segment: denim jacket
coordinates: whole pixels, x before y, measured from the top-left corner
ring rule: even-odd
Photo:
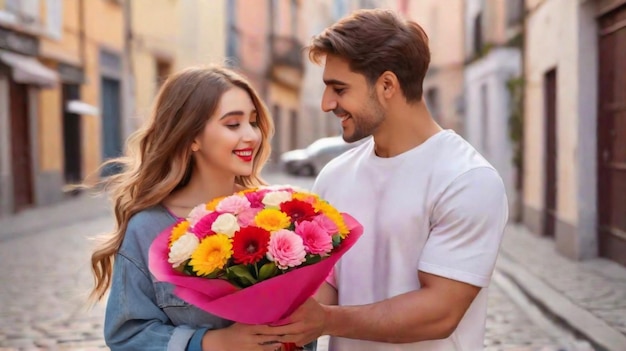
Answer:
[[[155,280],[148,267],[148,252],[153,239],[177,220],[163,206],[157,206],[140,212],[131,218],[121,247],[114,261],[112,282],[106,309],[104,331],[105,341],[112,351],[138,350],[181,351],[199,350],[201,337],[207,329],[215,329],[227,327],[231,322],[209,314],[185,302],[173,294],[173,285]]]

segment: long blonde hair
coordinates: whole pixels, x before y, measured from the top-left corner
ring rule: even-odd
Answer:
[[[210,116],[215,113],[222,95],[228,90],[234,87],[241,88],[248,92],[258,112],[258,121],[262,136],[260,148],[253,162],[253,170],[250,176],[236,176],[236,184],[247,187],[265,184],[260,175],[261,168],[268,159],[271,151],[269,140],[273,133],[273,123],[268,111],[256,92],[246,79],[234,72],[222,67],[210,66],[189,68],[175,74],[165,81],[158,94],[151,115],[142,128],[131,135],[128,141],[125,156],[106,161],[100,169],[112,165],[121,166],[122,171],[101,181],[112,200],[116,222],[116,226],[113,232],[105,236],[102,243],[92,254],[91,262],[95,282],[91,295],[91,301],[99,301],[111,285],[113,260],[122,243],[130,218],[137,213],[160,203],[171,193],[187,184],[191,175],[193,165],[191,147],[192,142],[202,131]]]

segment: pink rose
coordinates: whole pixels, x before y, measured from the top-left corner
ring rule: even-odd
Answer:
[[[208,214],[203,217],[196,223],[192,229],[192,232],[200,239],[201,239],[207,236],[215,234],[215,232],[211,229],[213,224],[217,218],[222,214],[216,211]]]
[[[329,218],[325,215],[321,214],[313,218],[312,222],[313,222],[322,228],[327,232],[329,236],[332,236],[338,233],[338,228],[336,224]]]
[[[189,214],[188,213],[187,219],[191,227],[193,227],[205,216],[211,213],[212,212],[206,209],[206,204],[200,204],[192,209]]]
[[[295,267],[301,265],[305,260],[306,253],[302,238],[294,232],[284,229],[275,232],[271,235],[267,254],[267,258],[271,261],[275,262],[279,269],[283,269],[284,270],[290,267]]]
[[[238,222],[241,228],[250,226],[254,224],[254,219],[257,214],[263,209],[261,208],[248,208],[242,212],[237,216]]]
[[[264,208],[262,201],[265,195],[265,194],[269,192],[269,190],[259,190],[252,192],[248,192],[244,194],[250,203],[251,208]]]
[[[217,211],[224,213],[229,213],[237,215],[249,208],[250,208],[250,201],[244,196],[236,195],[232,195],[220,201],[216,208]]]
[[[304,246],[307,253],[315,255],[320,254],[318,255],[324,256],[328,255],[333,248],[332,236],[323,228],[321,226],[314,222],[303,221],[296,225],[295,232],[302,237]]]

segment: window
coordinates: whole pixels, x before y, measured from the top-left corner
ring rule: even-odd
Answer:
[[[483,47],[483,43],[482,22],[482,14],[478,13],[475,18],[474,20],[473,31],[473,47],[474,53],[475,55],[479,55]]]
[[[480,89],[481,119],[481,136],[480,134],[481,142],[481,149],[486,157],[488,153],[489,139],[489,122],[490,118],[489,114],[488,93],[488,88],[487,84],[483,84]]]
[[[291,0],[290,5],[291,32],[294,37],[297,37],[298,31],[297,22],[298,24],[298,5],[299,7],[297,0]]]
[[[167,61],[157,59],[156,62],[156,83],[157,91],[163,83],[171,73],[171,63]]]
[[[46,0],[46,28],[48,33],[53,39],[60,40],[62,36],[63,10],[63,6],[62,0]]]
[[[506,7],[507,25],[511,26],[517,24],[521,22],[523,18],[525,10],[524,7],[524,0],[508,0],[506,3]]]
[[[227,7],[227,46],[227,50],[226,54],[230,65],[234,67],[234,62],[238,57],[239,42],[236,17],[237,0],[230,0],[226,1]]]

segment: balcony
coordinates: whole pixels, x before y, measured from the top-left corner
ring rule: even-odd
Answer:
[[[299,89],[302,79],[304,71],[303,46],[297,38],[289,36],[282,36],[270,35],[271,46],[270,74],[270,78],[293,89]]]
[[[273,35],[270,37],[272,48],[272,65],[282,65],[301,70],[303,70],[304,66],[302,54],[303,47],[297,38],[289,36],[281,36]]]

